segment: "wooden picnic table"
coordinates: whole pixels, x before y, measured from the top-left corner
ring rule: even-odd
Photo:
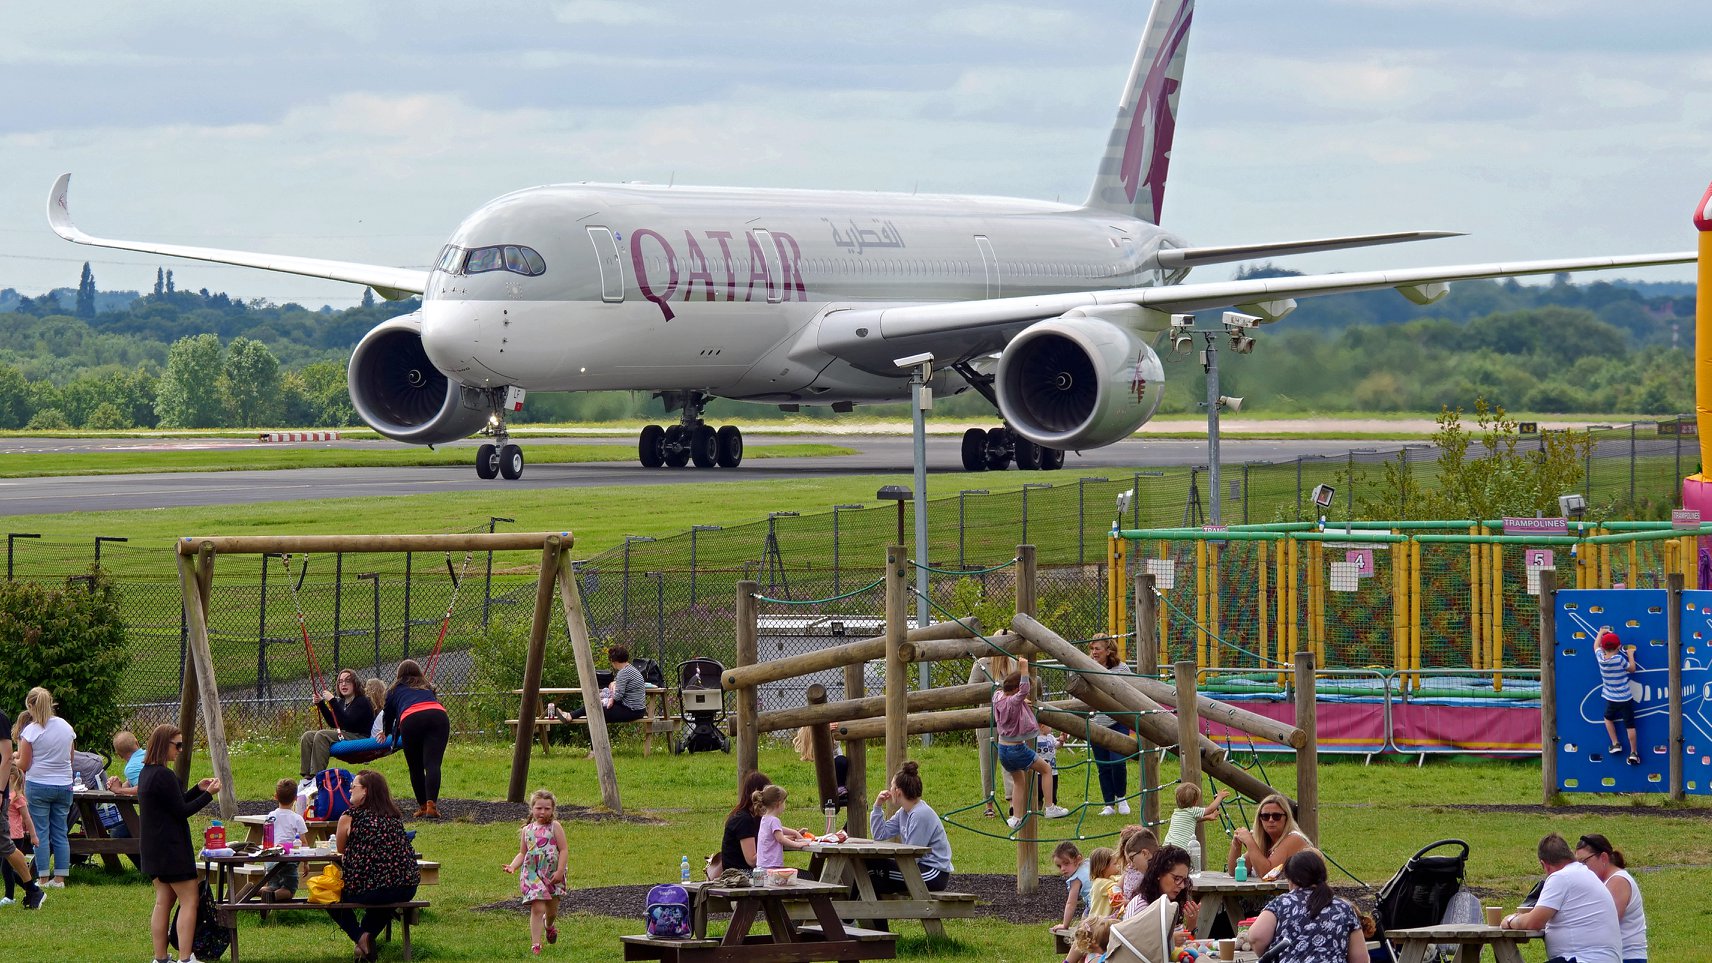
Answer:
[[[312,848],[333,837],[337,827],[337,820],[317,820],[304,816],[307,832],[296,844],[308,848]],[[237,817],[236,822],[246,827],[246,841],[260,845],[264,843],[264,827],[269,817],[265,815],[247,815]]]
[[[133,794],[122,794],[104,790],[75,791],[72,798],[79,809],[83,836],[70,838],[70,851],[72,855],[99,855],[108,871],[120,871],[123,867],[120,856],[130,856],[134,862],[140,861],[140,821],[137,810],[137,796]],[[112,837],[100,817],[99,806],[112,805],[117,808],[129,833],[129,837]]]
[[[920,920],[928,936],[945,938],[943,919],[974,917],[976,899],[973,894],[929,891],[925,885],[918,860],[930,851],[925,847],[862,839],[851,839],[841,843],[817,842],[806,847],[812,857],[808,873],[823,882],[841,885],[854,896],[833,902],[840,918],[879,922],[879,928],[884,928],[884,921],[897,919]],[[882,861],[894,861],[904,878],[906,894],[878,894],[869,875],[870,864]]]
[[[834,897],[849,892],[846,886],[800,879],[786,886],[730,887],[701,882],[694,888],[703,900],[719,900],[731,904],[733,916],[722,937],[716,940],[700,934],[689,939],[662,939],[642,935],[622,936],[625,961],[658,959],[670,963],[805,963],[895,958],[895,934],[845,926],[834,908]],[[792,903],[808,905],[817,924],[798,926],[789,909]],[[759,935],[751,932],[757,919],[765,919],[769,933]]]
[[[1198,939],[1209,938],[1216,919],[1222,914],[1228,915],[1233,934],[1238,921],[1254,914],[1246,911],[1252,909],[1257,913],[1267,899],[1288,891],[1288,883],[1282,879],[1268,881],[1255,878],[1239,881],[1229,874],[1209,871],[1192,874],[1191,881],[1200,906],[1194,935]]]
[[[1398,963],[1423,963],[1433,952],[1433,946],[1441,944],[1457,945],[1456,962],[1478,961],[1484,947],[1491,946],[1496,963],[1522,963],[1523,959],[1519,948],[1521,944],[1544,937],[1544,930],[1506,929],[1480,923],[1476,924],[1447,924],[1387,931],[1386,938],[1401,945]]]
[[[249,871],[256,858],[248,856],[212,856],[202,855],[204,877],[214,876],[210,883],[214,896],[213,908],[217,925],[226,930],[229,936],[232,963],[239,963],[238,914],[244,911],[260,912],[264,918],[271,911],[295,909],[321,911],[336,909],[366,910],[374,907],[366,904],[340,902],[328,904],[294,900],[281,903],[253,899],[264,877],[263,873]],[[419,911],[431,904],[425,900],[410,900],[386,905],[399,910],[398,918],[402,924],[402,953],[406,962],[412,959],[410,927],[419,920]],[[329,854],[312,852],[274,853],[266,857],[265,863],[297,863],[303,876],[316,866],[333,860]],[[390,940],[391,923],[383,934]]]
[[[644,688],[645,701],[644,716],[634,721],[642,725],[644,756],[650,755],[653,736],[660,734],[671,735],[677,729],[677,720],[670,717],[667,710],[667,688],[649,685]],[[535,721],[535,736],[545,755],[550,755],[549,736],[552,727],[564,723],[538,715]],[[581,696],[581,688],[539,688],[538,693],[542,700],[537,712],[545,712],[546,697]],[[505,724],[513,729],[521,724],[519,719],[506,719]],[[571,720],[566,710],[565,723],[586,724],[585,720]],[[523,695],[524,689],[513,689],[513,695]],[[609,725],[625,725],[629,722],[609,722]]]

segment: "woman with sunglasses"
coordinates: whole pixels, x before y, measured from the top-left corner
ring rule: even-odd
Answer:
[[[1592,832],[1579,838],[1573,857],[1589,868],[1603,883],[1612,896],[1616,907],[1622,941],[1621,956],[1623,963],[1644,963],[1648,958],[1646,931],[1647,927],[1642,897],[1635,879],[1626,870],[1626,861],[1621,851],[1615,850],[1606,836]]]
[[[1137,914],[1144,908],[1163,898],[1177,904],[1172,925],[1173,929],[1181,926],[1192,931],[1195,927],[1198,914],[1198,903],[1194,901],[1191,880],[1191,857],[1187,850],[1175,845],[1167,845],[1155,852],[1148,865],[1137,900],[1132,900],[1133,912],[1126,910],[1126,918]]]
[[[1326,865],[1317,852],[1307,850],[1291,856],[1284,863],[1284,875],[1289,883],[1290,891],[1270,901],[1247,931],[1255,951],[1262,954],[1274,941],[1289,940],[1289,947],[1279,959],[1291,963],[1367,963],[1370,957],[1361,923],[1353,907],[1345,901],[1335,898],[1328,884]]]
[[[197,920],[198,874],[188,818],[208,805],[221,787],[218,779],[206,778],[185,792],[171,766],[183,750],[184,738],[178,726],[162,723],[151,732],[137,788],[140,829],[140,864],[143,873],[153,879],[155,901],[150,921],[155,963],[168,961],[168,926],[174,904],[180,905],[177,942],[186,963],[195,959],[192,949]]]
[[[1226,872],[1234,873],[1238,858],[1247,857],[1250,878],[1276,878],[1284,862],[1297,853],[1312,848],[1311,841],[1299,829],[1291,813],[1288,800],[1280,794],[1273,793],[1262,799],[1257,809],[1253,829],[1239,828],[1235,830],[1227,861]]]

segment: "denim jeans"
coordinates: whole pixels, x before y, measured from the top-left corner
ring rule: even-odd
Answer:
[[[1092,748],[1103,798],[1106,805],[1115,805],[1127,796],[1127,769],[1128,759],[1114,750],[1107,749],[1096,744]],[[1123,735],[1130,735],[1130,730],[1121,723],[1115,722],[1108,728]]]
[[[48,878],[51,859],[55,875],[62,877],[69,875],[70,859],[68,821],[73,799],[72,786],[50,786],[27,781],[25,786],[30,815],[42,844],[35,851],[35,868],[38,878]]]

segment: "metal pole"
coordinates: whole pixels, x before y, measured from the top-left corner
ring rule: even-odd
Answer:
[[[94,565],[100,566],[102,547],[102,542],[128,542],[128,538],[122,537],[98,536],[94,540]]]
[[[915,554],[916,628],[925,628],[930,622],[929,600],[927,487],[925,429],[925,413],[932,403],[931,391],[926,380],[931,377],[931,362],[916,366],[911,378],[913,392],[913,462],[914,474],[913,495],[915,519]],[[931,674],[932,662],[924,659],[919,666],[919,686],[924,690],[932,688]],[[931,745],[931,736],[923,733],[922,745]]]
[[[1022,538],[1019,544],[1027,544],[1028,520],[1028,510],[1029,492],[1033,489],[1050,489],[1054,486],[1050,483],[1025,483],[1022,487]]]
[[[487,629],[490,623],[490,615],[492,600],[492,578],[493,554],[490,550],[486,555],[483,615],[483,629]],[[514,523],[515,519],[495,516],[489,518],[489,533],[492,534],[495,530],[497,524],[501,522]]]
[[[342,666],[340,655],[342,628],[342,570],[343,552],[336,552],[335,557],[336,562],[335,573],[334,616],[333,647],[335,667]]]
[[[1083,477],[1078,480],[1078,564],[1085,564],[1085,517],[1084,513],[1085,501],[1085,486],[1087,482],[1105,483],[1110,481],[1106,477]]]
[[[845,504],[833,506],[833,570],[834,578],[833,595],[841,594],[840,530],[839,525],[839,511],[844,510],[862,510],[865,506],[857,504]]]
[[[361,573],[356,577],[360,580],[370,580],[373,584],[373,615],[371,632],[373,645],[373,670],[377,678],[381,675],[380,666],[381,661],[380,628],[380,577],[378,572]]]
[[[628,628],[629,595],[631,563],[630,558],[632,544],[638,542],[653,542],[654,538],[647,536],[624,535],[621,617],[621,626]]]
[[[41,539],[41,534],[9,533],[7,537],[7,580],[12,582],[14,574],[13,562],[14,556],[14,540],[19,539]]]
[[[412,566],[413,552],[405,552],[404,590],[403,597],[403,624],[402,659],[409,659],[411,627]]]
[[[1219,449],[1220,403],[1220,380],[1218,364],[1217,333],[1205,333],[1204,365],[1207,379],[1208,444],[1209,460],[1209,493],[1208,520],[1211,525],[1221,524],[1220,455]]]
[[[268,564],[272,556],[265,554],[259,556],[260,566],[260,589],[258,605],[258,636],[257,640],[258,656],[257,691],[258,698],[266,698],[269,685],[266,657],[267,640],[266,619]]]
[[[650,572],[645,575],[655,580],[656,588],[656,656],[663,673],[666,667],[666,662],[664,654],[664,619],[663,615],[664,583],[664,572]]]
[[[1630,429],[1629,472],[1629,481],[1630,485],[1629,500],[1630,507],[1634,507],[1636,496],[1636,469],[1637,447],[1637,428],[1635,423],[1631,422]]]

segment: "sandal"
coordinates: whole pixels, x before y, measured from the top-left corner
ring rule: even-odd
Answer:
[[[996,810],[991,806],[987,806],[982,815],[986,818],[996,818],[997,814]]]
[[[555,944],[558,937],[558,932],[556,926],[552,924],[548,924],[545,928],[545,936],[547,944]]]

